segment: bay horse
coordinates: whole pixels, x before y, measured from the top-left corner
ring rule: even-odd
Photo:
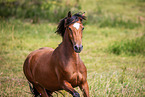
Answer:
[[[55,49],[49,48],[47,47],[41,48],[30,53],[26,59],[24,63],[23,70],[26,77],[29,83],[30,89],[32,93],[33,93],[35,97],[39,96],[44,97],[52,97],[52,93],[56,91],[63,90],[67,91],[68,92],[74,97],[80,97],[80,94],[73,88],[79,86],[83,93],[84,97],[89,97],[89,90],[87,80],[87,71],[85,66],[82,60],[80,59],[79,54],[82,50],[83,49],[82,42],[82,33],[84,28],[81,20],[85,20],[86,18],[83,14],[77,13],[72,16],[71,12],[69,10],[68,15],[68,16],[62,19],[58,25],[56,33],[62,36],[62,43]]]

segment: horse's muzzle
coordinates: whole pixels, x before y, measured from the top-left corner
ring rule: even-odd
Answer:
[[[83,47],[82,45],[76,45],[74,46],[74,50],[76,53],[80,53],[82,51]]]

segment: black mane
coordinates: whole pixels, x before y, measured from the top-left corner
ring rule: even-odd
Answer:
[[[86,20],[86,17],[85,16],[80,14],[81,13],[77,13],[75,14],[71,17],[66,17],[62,19],[61,20],[57,28],[56,33],[62,36],[63,38],[65,31],[67,25],[68,26],[71,24],[76,22],[80,20],[80,21],[85,20]],[[66,23],[65,24],[65,22],[66,22]],[[65,26],[65,25],[66,25],[66,26]]]

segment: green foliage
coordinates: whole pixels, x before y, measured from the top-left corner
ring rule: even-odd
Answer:
[[[8,1],[10,2],[5,3],[7,2],[0,2],[0,17],[6,17],[6,18],[10,16],[14,16],[16,14],[16,10],[17,6],[16,8],[17,4],[18,3],[12,2]]]
[[[120,55],[121,53],[131,55],[141,54],[145,55],[145,35],[142,35],[142,36],[135,39],[129,40],[130,39],[126,40],[123,40],[119,42],[114,42],[113,44],[109,45],[108,50],[110,52],[115,54]]]
[[[43,0],[42,1],[40,0],[31,0],[33,1],[28,0],[24,0],[24,2],[20,2],[20,1],[15,0],[13,1],[9,1],[5,2],[5,1],[0,2],[0,15],[1,17],[5,17],[5,18],[14,16],[14,17],[18,18],[22,18],[26,19],[28,18],[34,20],[31,22],[36,23],[34,22],[38,23],[39,21],[39,19],[45,19],[49,21],[50,22],[58,22],[60,19],[65,17],[68,11],[70,11],[73,7],[74,11],[80,10],[81,8],[82,7],[78,5],[79,3],[79,1],[78,1],[74,4],[70,3],[69,1],[55,0],[45,0],[47,1]]]

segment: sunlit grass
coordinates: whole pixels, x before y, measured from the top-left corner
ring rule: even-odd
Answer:
[[[86,66],[88,71],[88,80],[90,92],[91,97],[102,96],[143,96],[145,87],[144,86],[145,82],[144,75],[145,77],[144,57],[142,54],[138,54],[135,56],[131,56],[121,55],[119,56],[106,52],[108,45],[117,40],[121,40],[125,38],[130,39],[130,37],[134,37],[138,36],[143,32],[140,30],[135,34],[136,30],[113,28],[96,28],[92,25],[93,26],[86,25],[83,34],[83,41],[84,49],[80,55]],[[14,20],[9,22],[3,21],[0,26],[2,27],[1,31],[1,39],[0,43],[1,47],[0,56],[0,67],[1,65],[0,72],[0,88],[1,90],[0,95],[7,96],[17,96],[21,95],[26,96],[31,96],[27,82],[26,78],[24,76],[22,68],[24,60],[28,54],[32,51],[42,47],[49,47],[56,48],[61,41],[61,37],[55,33],[56,28],[57,24],[36,24],[32,25],[29,23],[24,23]],[[69,96],[69,94],[62,90],[63,95]],[[82,92],[78,89],[79,93]],[[54,96],[58,96],[55,93]],[[16,23],[19,22],[19,25]]]
[[[127,2],[118,0],[117,1],[113,0],[104,2],[101,0],[94,1],[92,0],[89,2],[86,0],[81,4],[89,4],[81,8],[88,11],[85,13],[88,14],[94,12],[98,12],[100,6],[99,14],[96,15],[104,16],[106,15],[111,17],[108,19],[121,15],[119,18],[122,17],[121,19],[128,25],[127,21],[125,20],[129,20],[133,21],[129,24],[133,23],[137,23],[137,26],[133,26],[133,28],[127,27],[124,24],[121,28],[119,25],[115,26],[109,26],[113,22],[108,20],[106,21],[110,21],[108,26],[104,23],[105,26],[100,27],[101,22],[98,22],[95,24],[88,23],[85,27],[83,34],[83,44],[84,48],[80,55],[81,58],[84,62],[87,68],[88,72],[88,80],[90,93],[90,97],[103,97],[101,96],[110,97],[114,96],[129,97],[145,97],[145,56],[141,53],[137,53],[133,55],[131,54],[121,53],[118,55],[109,52],[108,49],[110,46],[113,47],[126,43],[123,41],[131,42],[128,40],[135,40],[139,38],[144,37],[145,30],[144,25],[144,21],[140,22],[142,23],[138,25],[137,16],[145,16],[139,9],[142,9],[143,2],[136,2],[134,3],[129,0]],[[0,91],[0,96],[7,96],[20,97],[18,96],[27,97],[33,97],[30,93],[29,87],[26,79],[23,73],[23,63],[26,57],[30,52],[42,47],[49,47],[56,48],[62,40],[60,36],[55,33],[57,25],[58,24],[54,24],[46,22],[37,24],[32,24],[26,21],[17,19],[10,19],[6,20],[1,20],[0,23]],[[63,91],[62,92],[64,96],[68,97],[70,96],[67,92]],[[92,1],[97,3],[93,3],[94,6],[91,9],[91,5]],[[77,88],[75,89],[82,95],[80,90]],[[140,41],[136,41],[137,45],[140,44]],[[53,93],[54,97],[57,97],[57,94]],[[64,97],[58,93],[59,97]],[[89,17],[87,21],[91,21]],[[145,45],[140,45],[141,48]],[[119,23],[117,19],[115,22]],[[126,44],[126,49],[128,46]],[[101,19],[104,21],[104,18]],[[134,0],[132,1],[138,1]],[[114,46],[111,45],[114,44]]]

